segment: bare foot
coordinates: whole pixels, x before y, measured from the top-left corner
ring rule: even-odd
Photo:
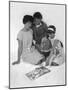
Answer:
[[[53,63],[52,61],[51,66],[58,66],[60,65],[54,62]]]
[[[16,61],[11,64],[13,65],[21,63],[19,62],[21,61]]]

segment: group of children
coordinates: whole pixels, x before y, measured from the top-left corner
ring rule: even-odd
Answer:
[[[32,15],[34,16],[29,15],[25,15],[23,18],[23,20],[24,28],[21,30],[20,31],[18,34],[17,38],[18,42],[18,57],[17,61],[13,62],[13,65],[18,64],[19,64],[21,59],[25,62],[30,63],[34,65],[45,65],[43,66],[51,65],[49,66],[54,65],[59,65],[63,63],[64,61],[63,45],[61,41],[56,39],[54,39],[56,31],[56,27],[53,25],[46,26],[48,25],[42,21],[42,16],[40,12],[36,12]]]

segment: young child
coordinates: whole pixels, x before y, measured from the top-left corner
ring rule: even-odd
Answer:
[[[33,15],[34,20],[32,28],[33,32],[33,38],[34,44],[41,44],[41,41],[43,37],[47,35],[47,28],[48,30],[47,24],[42,21],[42,17],[43,18],[41,13],[39,12],[35,12]]]
[[[18,50],[18,60],[17,61],[13,63],[13,65],[16,64],[20,63],[20,61],[21,57],[23,61],[31,64],[36,65],[40,60],[44,59],[44,56],[37,51],[39,50],[36,50],[33,46],[32,48],[33,34],[33,30],[31,28],[33,21],[33,20],[32,16],[28,15],[25,15],[23,19],[24,28],[19,32],[17,37],[18,41],[18,47],[19,45]]]
[[[49,56],[51,51],[52,47],[51,41],[48,39],[48,35],[44,37],[43,37],[41,41],[41,44],[40,45],[36,45],[38,51],[45,56],[45,59],[39,62],[42,64],[45,63],[46,64],[47,57]],[[45,65],[44,64],[44,66],[45,66]]]
[[[48,27],[49,40],[50,38],[52,45],[52,49],[50,54],[48,58],[47,57],[46,65],[56,65],[54,66],[58,65],[61,65],[64,61],[64,56],[63,45],[61,41],[56,39],[54,39],[56,31],[56,30],[55,26],[51,25]]]
[[[24,25],[24,28],[19,31],[18,35],[17,35],[17,41],[18,41],[18,58],[17,58],[17,61],[13,62],[13,65],[18,64],[20,63],[21,55],[22,55],[22,51],[24,51],[25,48],[27,48],[29,50],[29,48],[27,47],[27,37],[25,37],[25,34],[28,35],[29,38],[32,38],[32,36],[30,35],[29,34],[31,34],[32,33],[32,30],[30,28],[32,24],[33,20],[32,16],[29,15],[25,15],[22,21]],[[31,39],[29,40],[29,43],[31,43]],[[29,32],[27,33],[27,32]],[[28,34],[28,33],[30,33]],[[26,33],[25,33],[26,32]],[[24,38],[24,39],[23,38]]]

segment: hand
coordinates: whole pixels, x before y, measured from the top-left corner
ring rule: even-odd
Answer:
[[[13,61],[12,65],[19,64],[21,62],[18,60],[14,62]]]
[[[34,51],[35,50],[35,46],[32,46],[31,51]]]
[[[33,40],[33,43],[36,44],[36,42],[37,41]]]

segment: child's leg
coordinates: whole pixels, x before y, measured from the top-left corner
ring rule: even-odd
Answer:
[[[46,60],[46,66],[51,65],[51,63],[53,60],[54,56],[52,50]]]
[[[54,62],[54,61],[56,57],[56,56],[52,54],[52,55],[49,56],[46,61],[46,67],[47,65],[52,66],[56,66],[60,65]]]
[[[41,66],[44,61],[45,63],[45,58],[41,59],[36,65],[40,65]]]
[[[50,53],[50,51],[48,52],[40,53],[44,55],[44,58],[39,61],[39,62],[35,65],[46,66],[46,60]]]
[[[49,61],[49,65],[50,67],[55,57],[53,54],[49,59],[50,59]]]

